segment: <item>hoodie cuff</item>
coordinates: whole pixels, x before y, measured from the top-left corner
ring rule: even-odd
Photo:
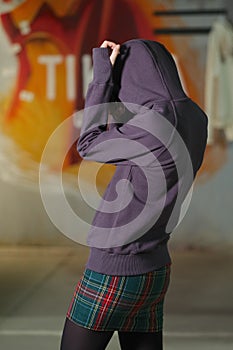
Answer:
[[[112,80],[112,65],[109,56],[108,48],[94,48],[93,51],[93,83],[104,83],[111,82]]]

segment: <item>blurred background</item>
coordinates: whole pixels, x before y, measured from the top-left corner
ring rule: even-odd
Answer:
[[[88,253],[88,247],[69,239],[70,222],[66,212],[60,203],[57,182],[61,173],[66,199],[78,216],[84,209],[83,201],[78,195],[77,176],[81,160],[76,150],[73,140],[78,137],[81,120],[74,124],[65,122],[76,112],[82,110],[87,87],[92,77],[92,48],[98,46],[106,39],[121,43],[132,38],[142,38],[159,41],[165,45],[173,55],[186,93],[204,109],[209,118],[209,138],[203,165],[196,180],[191,203],[184,219],[172,235],[170,246],[174,262],[173,275],[166,306],[165,333],[165,349],[231,349],[233,344],[232,261],[233,234],[232,230],[233,150],[233,1],[221,0],[164,0],[4,0],[0,0],[0,200],[0,349],[31,349],[58,349],[65,315],[75,285],[83,270]],[[52,199],[63,226],[62,233],[56,222],[52,222],[42,202],[39,184],[39,169],[48,194]],[[96,179],[99,193],[105,189],[114,171],[113,167],[104,165]],[[49,138],[61,123],[65,126],[59,131],[51,147],[46,149],[46,158],[42,155]],[[87,185],[95,164],[88,162],[84,175]],[[120,349],[115,336],[108,349]],[[76,226],[76,230],[82,244],[83,227]]]

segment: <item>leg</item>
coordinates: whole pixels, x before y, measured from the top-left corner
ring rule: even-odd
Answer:
[[[127,350],[131,349],[136,350],[162,350],[163,348],[163,341],[162,337],[163,337],[162,331],[160,332],[118,332],[119,339],[121,347],[122,350]]]
[[[95,331],[84,328],[77,325],[73,322],[66,318],[62,337],[60,350],[103,350],[105,349],[113,334],[113,332],[109,331]]]

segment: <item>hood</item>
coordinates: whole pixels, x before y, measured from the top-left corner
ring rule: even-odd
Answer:
[[[121,45],[121,51],[119,56],[118,56],[113,69],[114,91],[114,95],[113,99],[116,101],[119,100],[124,103],[132,103],[154,109],[158,101],[163,102],[186,97],[182,87],[175,63],[171,55],[164,46],[160,43],[153,41],[139,39],[135,39],[126,42]]]

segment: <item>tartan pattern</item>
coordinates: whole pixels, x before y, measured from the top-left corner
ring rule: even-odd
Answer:
[[[67,313],[68,318],[81,326],[94,330],[123,331],[154,332],[161,331],[163,327],[163,308],[164,298],[169,284],[170,270],[170,264],[156,270],[145,274],[133,276],[114,276],[98,273],[88,269],[85,270],[83,275],[77,285]]]

